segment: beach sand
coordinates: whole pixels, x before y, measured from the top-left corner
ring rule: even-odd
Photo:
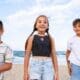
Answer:
[[[65,65],[60,65],[59,68],[59,72],[60,80],[69,80],[70,76],[69,77],[67,66]]]
[[[11,70],[5,72],[4,76],[4,80],[23,80],[23,64],[13,64],[13,66]]]
[[[5,76],[4,80],[23,80],[23,64],[13,64],[13,66],[11,70],[6,72],[5,71]],[[69,77],[67,67],[65,65],[61,65],[60,64],[59,69],[60,80],[69,80]]]

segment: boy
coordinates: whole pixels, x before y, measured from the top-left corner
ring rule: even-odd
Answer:
[[[68,42],[68,44],[66,54],[66,58],[67,60],[69,73],[71,77],[70,76],[70,80],[80,80],[80,19],[78,18],[79,19],[75,19],[73,22],[73,29],[75,33],[75,34]]]
[[[12,66],[12,58],[13,54],[11,49],[8,47],[10,46],[8,46],[1,40],[1,36],[2,36],[4,31],[3,26],[3,24],[1,20],[0,23],[0,80],[3,80],[4,76],[3,73],[6,71],[10,70]]]

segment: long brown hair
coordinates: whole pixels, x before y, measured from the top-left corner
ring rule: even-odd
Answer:
[[[3,31],[3,23],[0,19],[0,30]]]
[[[47,19],[48,25],[48,29],[46,29],[46,33],[48,34],[50,46],[50,50],[52,50],[51,47],[51,39],[49,33],[49,24],[48,17],[44,15],[39,15],[41,16],[38,16],[34,24],[34,27],[32,33],[31,33],[26,41],[25,46],[25,51],[27,47],[28,40],[33,34],[36,30],[37,31],[36,25],[39,18],[41,17],[45,17]]]
[[[3,32],[4,31],[3,27],[3,23],[0,19],[0,31]],[[0,42],[2,42],[1,39],[1,34],[0,37]]]

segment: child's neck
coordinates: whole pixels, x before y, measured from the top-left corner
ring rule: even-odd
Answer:
[[[39,32],[37,33],[41,36],[45,36],[45,32]]]

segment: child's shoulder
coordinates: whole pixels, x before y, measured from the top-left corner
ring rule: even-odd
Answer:
[[[1,49],[4,50],[11,50],[12,51],[11,47],[7,44],[3,42],[0,46]]]
[[[29,40],[33,40],[34,38],[34,37],[38,36],[38,32],[36,30],[29,38]]]
[[[50,34],[48,35],[53,42],[55,40],[54,36],[53,36]]]
[[[34,35],[31,35],[28,40],[29,41],[33,41]]]
[[[0,46],[4,47],[8,47],[9,46],[5,43],[3,41]]]
[[[10,47],[7,43],[3,42],[2,45],[3,47],[10,48]]]
[[[76,38],[76,35],[74,35],[68,39],[73,40]]]
[[[68,39],[68,42],[74,42],[76,38],[76,35],[74,35]]]

